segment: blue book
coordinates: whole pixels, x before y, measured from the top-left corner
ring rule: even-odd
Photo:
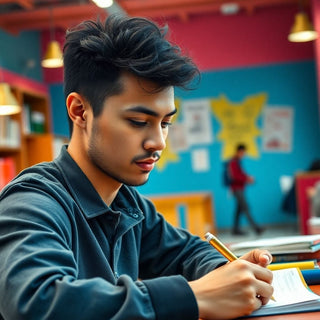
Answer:
[[[313,285],[320,284],[320,269],[318,268],[316,269],[309,269],[301,270],[301,272],[305,280],[308,285]]]

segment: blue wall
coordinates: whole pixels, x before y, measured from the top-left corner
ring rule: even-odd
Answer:
[[[53,84],[55,85],[50,85],[49,90],[51,99],[52,113],[53,126],[53,130],[56,135],[60,135],[64,136],[69,137],[69,129],[67,121],[68,117],[67,113],[66,108],[65,100],[63,92],[63,86],[60,84]]]
[[[0,41],[1,45],[0,56],[0,66],[6,69],[19,74],[30,78],[37,81],[42,81],[42,68],[40,63],[41,59],[40,40],[40,33],[35,31],[22,32],[17,35],[12,35],[0,30]],[[27,66],[28,61],[32,61],[32,65]]]
[[[280,187],[279,179],[282,174],[292,176],[299,170],[306,169],[314,158],[320,157],[320,137],[315,65],[314,61],[303,61],[294,63],[280,64],[228,70],[215,71],[203,73],[201,83],[195,91],[176,91],[176,96],[184,100],[198,98],[216,98],[221,94],[226,95],[228,99],[235,103],[239,103],[247,96],[263,93],[267,93],[268,97],[267,105],[290,106],[294,109],[294,125],[293,150],[289,153],[277,153],[263,152],[260,137],[256,138],[260,154],[258,158],[246,158],[243,163],[248,173],[255,177],[256,183],[248,188],[248,198],[250,202],[253,215],[261,223],[270,225],[275,224],[292,223],[296,222],[296,216],[281,211],[281,204],[283,197]],[[217,228],[227,228],[231,226],[233,217],[233,200],[229,193],[222,185],[222,143],[216,140],[216,136],[220,129],[220,123],[212,114],[212,122],[214,141],[211,145],[194,146],[188,151],[179,153],[180,162],[168,164],[162,172],[156,169],[151,173],[151,178],[147,184],[138,188],[145,195],[206,191],[213,193]],[[52,85],[50,89],[52,101],[54,128],[55,133],[68,135],[68,128],[66,119],[65,104],[62,92],[62,85]],[[210,156],[210,171],[203,173],[196,173],[192,170],[191,161],[191,151],[197,147],[207,148]],[[256,123],[261,129],[262,122],[260,117]]]

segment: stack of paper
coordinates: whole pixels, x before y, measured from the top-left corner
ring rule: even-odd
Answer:
[[[320,250],[320,235],[300,235],[296,236],[290,236],[280,237],[261,239],[250,241],[246,241],[232,244],[228,247],[237,255],[242,255],[255,248],[265,249],[269,250],[271,254],[278,254],[301,253],[310,253],[315,252]]]

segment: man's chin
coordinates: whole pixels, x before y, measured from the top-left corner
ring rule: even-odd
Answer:
[[[126,183],[125,184],[129,186],[134,186],[136,187],[141,186],[147,183],[149,179],[149,176],[143,180],[132,182],[134,181],[130,181]]]

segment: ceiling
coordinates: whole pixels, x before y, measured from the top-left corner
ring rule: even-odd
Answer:
[[[245,11],[250,14],[268,7],[297,5],[302,2],[298,0],[232,0],[228,1],[224,0],[115,0],[116,2],[108,11],[97,7],[91,0],[0,0],[0,29],[14,34],[24,30],[41,30],[50,28],[50,21],[54,23],[54,27],[64,29],[74,26],[84,20],[97,17],[98,14],[103,18],[110,13],[121,10],[130,16],[143,16],[151,18],[162,17],[177,17],[186,21],[190,15],[212,12],[221,14],[221,5],[232,4],[238,5],[239,11]],[[308,6],[309,0],[303,0],[304,5]]]

